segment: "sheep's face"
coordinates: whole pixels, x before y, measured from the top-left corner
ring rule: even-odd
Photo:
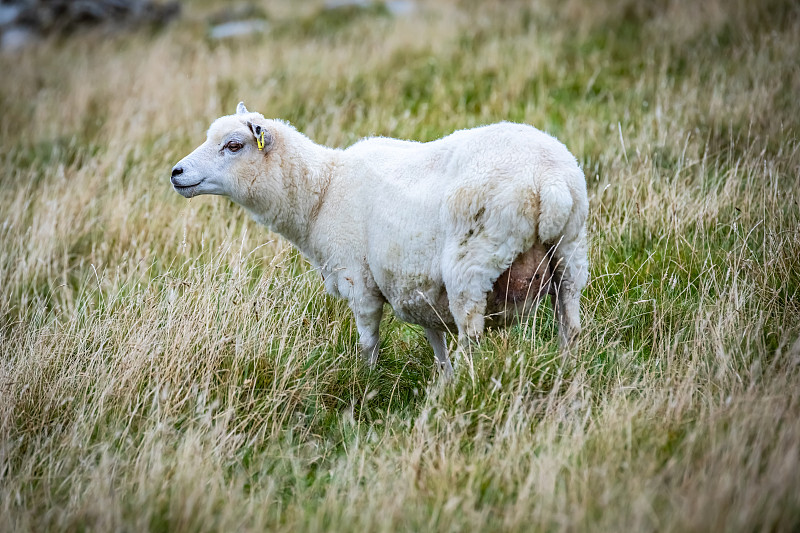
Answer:
[[[177,164],[172,170],[171,183],[177,192],[187,198],[205,194],[224,195],[241,202],[247,193],[248,186],[253,183],[261,171],[259,162],[263,162],[264,155],[272,143],[272,138],[267,129],[259,124],[264,122],[263,117],[256,113],[249,113],[240,103],[236,114],[219,118],[209,128],[206,141]]]

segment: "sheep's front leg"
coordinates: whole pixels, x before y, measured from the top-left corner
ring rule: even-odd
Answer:
[[[357,304],[351,303],[351,308],[354,314],[357,328],[360,338],[360,344],[362,355],[365,360],[370,366],[374,366],[377,361],[379,353],[379,333],[380,323],[383,312],[383,299],[365,297],[360,299]]]
[[[433,349],[437,363],[437,367],[439,371],[446,380],[452,378],[454,371],[448,355],[448,350],[446,344],[446,339],[445,332],[426,328],[425,333],[428,340]]]
[[[458,345],[456,354],[463,355],[469,368],[470,374],[474,382],[474,369],[472,357],[473,347],[477,345],[483,333],[485,322],[486,297],[485,293],[463,291],[450,301],[450,309],[458,329]]]

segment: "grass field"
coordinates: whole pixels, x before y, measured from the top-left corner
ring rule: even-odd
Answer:
[[[220,6],[208,1],[187,2],[186,17],[164,29],[48,40],[14,55],[0,55],[0,530],[128,531],[457,531],[461,530],[554,531],[798,531],[800,523],[800,6],[791,0],[736,0],[425,2],[411,16],[393,17],[380,7],[346,14],[321,12],[321,3],[263,2],[272,29],[265,35],[221,43],[208,40],[206,16]],[[476,353],[474,382],[460,360],[455,383],[441,387],[422,329],[384,317],[381,360],[372,372],[359,359],[356,328],[345,303],[324,295],[321,279],[286,241],[258,226],[228,200],[212,196],[185,201],[168,186],[171,166],[200,143],[214,117],[232,113],[239,99],[267,116],[287,119],[317,142],[343,147],[368,134],[430,141],[457,129],[504,120],[530,123],[562,139],[584,167],[590,195],[591,277],[582,302],[584,330],[575,354],[560,356],[549,305],[528,323],[487,334]]]

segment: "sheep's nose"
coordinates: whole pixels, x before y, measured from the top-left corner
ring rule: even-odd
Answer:
[[[183,173],[184,169],[180,166],[177,166],[172,169],[171,178],[172,185],[176,183],[175,178]]]

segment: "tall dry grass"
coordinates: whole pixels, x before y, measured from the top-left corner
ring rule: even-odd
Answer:
[[[792,531],[800,527],[800,142],[799,12],[794,2],[712,2],[607,0],[600,2],[425,2],[409,17],[392,18],[378,8],[341,17],[286,1],[263,3],[272,18],[269,35],[226,43],[208,41],[205,15],[218,5],[198,1],[187,18],[160,32],[55,39],[0,60],[0,185],[0,528],[7,530],[601,530]],[[582,305],[585,327],[578,351],[566,359],[557,352],[552,314],[543,308],[532,322],[488,334],[476,355],[474,383],[465,372],[444,389],[434,380],[433,355],[419,329],[385,317],[381,360],[372,372],[358,360],[356,330],[346,305],[323,294],[321,282],[286,242],[256,225],[226,199],[205,197],[186,202],[167,185],[169,168],[202,140],[207,124],[242,101],[266,115],[286,118],[317,141],[340,147],[372,134],[429,140],[456,129],[501,120],[525,121],[553,133],[570,147],[585,168],[591,199],[591,280]]]

